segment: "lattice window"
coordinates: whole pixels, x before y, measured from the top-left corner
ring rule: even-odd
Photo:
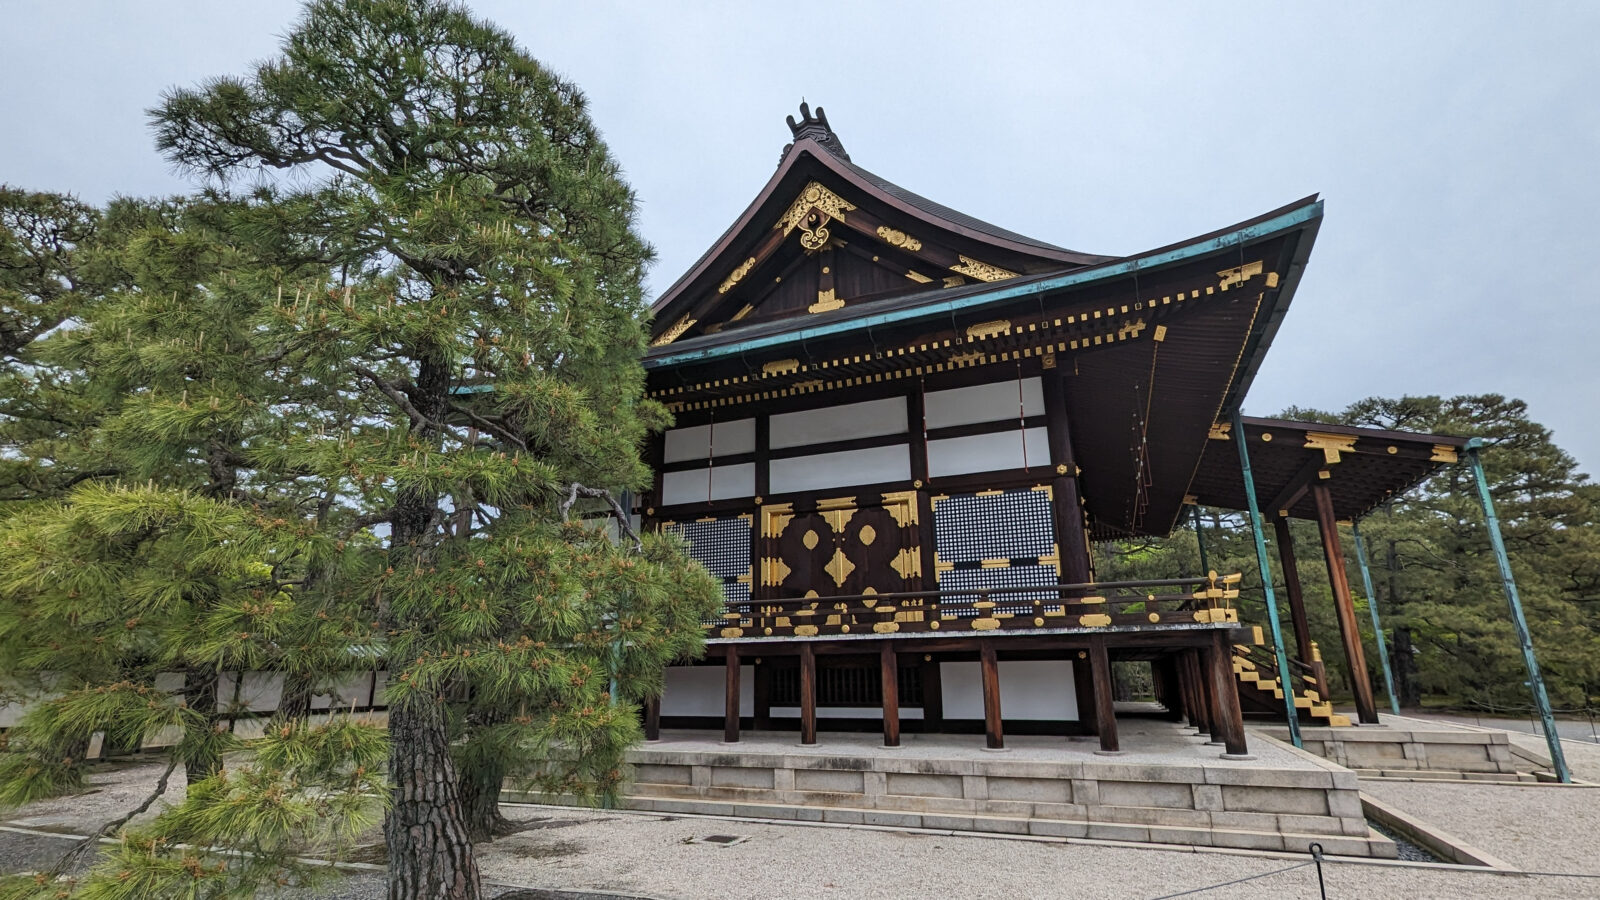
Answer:
[[[933,502],[938,580],[940,589],[959,589],[1053,585],[1059,583],[1059,567],[1053,527],[1051,492],[1043,488],[936,497]],[[1060,596],[1057,591],[997,595],[995,612],[1018,614],[1033,612],[1036,600],[1048,605]],[[963,617],[980,615],[978,610],[956,610]]]
[[[705,567],[711,575],[721,581],[727,609],[740,612],[750,612],[752,563],[752,519],[748,514],[734,517],[663,523],[662,530],[682,537],[687,544],[690,557]],[[707,624],[720,621],[719,617],[709,620]]]

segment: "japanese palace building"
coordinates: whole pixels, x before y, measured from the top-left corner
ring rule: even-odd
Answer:
[[[1166,708],[1212,732],[1231,754],[1246,753],[1242,710],[1285,710],[1277,663],[1237,616],[1237,576],[1139,584],[1096,583],[1091,546],[1095,541],[1170,534],[1193,503],[1241,510],[1247,505],[1238,442],[1246,442],[1263,513],[1285,533],[1290,516],[1319,521],[1360,719],[1377,721],[1337,529],[1455,458],[1461,439],[1238,417],[1239,408],[1301,281],[1323,216],[1315,196],[1208,234],[1126,258],[1076,252],[988,224],[907,191],[853,163],[822,112],[803,106],[777,170],[737,221],[659,298],[647,367],[649,393],[676,413],[676,424],[653,444],[656,485],[639,502],[647,526],[675,531],[726,589],[726,613],[708,626],[708,659],[669,669],[665,696],[647,711],[647,727],[719,727],[732,742],[742,727],[798,730],[807,744],[823,729],[880,728],[891,747],[906,730],[984,733],[995,748],[1011,733],[1098,734],[1104,750],[1118,749],[1109,661],[1149,660]],[[1289,540],[1280,540],[1294,633],[1291,694],[1302,715],[1343,723],[1327,703],[1320,657],[1308,629]]]

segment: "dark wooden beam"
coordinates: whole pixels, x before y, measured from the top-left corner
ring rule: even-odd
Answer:
[[[900,743],[900,718],[898,684],[898,668],[897,657],[893,641],[880,641],[880,663],[882,702],[882,720],[884,743],[885,747],[898,747]]]
[[[1267,513],[1272,520],[1285,582],[1285,590],[1290,610],[1298,660],[1309,664],[1313,659],[1311,639],[1289,519],[1279,516],[1275,511]]]
[[[1114,753],[1119,751],[1119,746],[1113,694],[1112,677],[1105,638],[1097,636],[1090,639],[1089,658],[1093,681],[1096,732],[1099,736],[1101,753]]]
[[[771,729],[771,694],[772,666],[764,663],[764,659],[758,658],[753,669],[753,728],[758,731]]]
[[[644,706],[644,733],[646,741],[660,741],[661,700],[659,696],[647,699]]]
[[[1264,515],[1269,518],[1280,518],[1280,513],[1291,509],[1309,489],[1311,484],[1318,479],[1319,473],[1328,466],[1320,451],[1310,451],[1314,457],[1307,461],[1289,480],[1268,505],[1263,508]]]
[[[800,648],[801,743],[808,745],[817,744],[816,719],[816,673],[815,654],[812,646],[808,643],[803,643]]]
[[[1248,752],[1236,681],[1232,666],[1232,647],[1222,635],[1218,633],[1207,655],[1209,660],[1214,713],[1213,736],[1224,745],[1226,756],[1246,756]]]
[[[1061,583],[1076,584],[1092,581],[1090,556],[1069,421],[1067,417],[1063,369],[1045,369],[1041,377],[1043,400],[1046,412],[1046,427],[1054,477],[1050,480],[1053,500],[1053,519],[1060,561]]]
[[[1378,717],[1349,585],[1330,489],[1325,482],[1317,482],[1312,489],[1330,582],[1359,720],[1362,724],[1378,724]]]
[[[740,657],[737,645],[729,645],[725,657],[725,705],[724,742],[731,743],[739,741],[740,733]]]
[[[1095,713],[1095,698],[1093,680],[1087,650],[1079,650],[1072,660],[1073,667],[1075,695],[1079,721],[1085,727],[1087,734],[1097,734],[1097,717]]]
[[[924,733],[935,733],[943,730],[942,680],[939,660],[925,658],[921,665],[921,684],[923,703],[922,729]]]
[[[995,750],[1003,749],[1004,743],[997,659],[993,642],[985,641],[980,648],[980,663],[987,744],[988,749]]]

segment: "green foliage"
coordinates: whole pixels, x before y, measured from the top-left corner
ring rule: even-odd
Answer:
[[[32,690],[35,702],[0,761],[0,798],[18,802],[80,784],[76,748],[96,731],[122,744],[174,732],[190,784],[186,800],[135,828],[78,889],[84,896],[221,896],[245,893],[252,877],[293,878],[292,847],[337,849],[371,808],[356,795],[378,789],[382,738],[307,726],[309,698],[356,668],[389,669],[390,740],[451,747],[463,789],[492,805],[505,775],[595,801],[614,797],[623,778],[622,753],[638,736],[637,704],[660,691],[663,664],[702,651],[701,618],[719,605],[718,586],[669,539],[612,534],[612,496],[650,483],[638,449],[670,417],[643,393],[645,244],[634,230],[634,201],[575,87],[550,73],[499,30],[435,0],[314,1],[273,58],[248,75],[171,92],[152,114],[160,148],[213,186],[195,197],[115,203],[99,213],[58,198],[0,195],[0,206],[43,205],[86,236],[59,242],[58,265],[93,268],[71,299],[45,289],[61,275],[34,276],[14,319],[59,317],[7,357],[13,373],[32,380],[0,418],[7,496],[22,498],[0,525],[0,674]],[[217,689],[233,671],[284,672],[286,705],[262,739],[235,739],[223,720],[237,712]],[[389,826],[391,859],[424,867],[445,856],[411,840],[430,830],[405,820]],[[456,781],[457,772],[424,772],[391,758],[389,788],[404,796],[412,779]],[[40,255],[49,242],[8,232],[0,256]],[[462,798],[430,790],[439,817],[461,819]],[[417,815],[418,804],[393,804],[391,816]]]

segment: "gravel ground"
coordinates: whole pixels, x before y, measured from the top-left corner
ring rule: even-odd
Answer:
[[[1526,869],[1600,874],[1600,788],[1482,783],[1374,781],[1363,780],[1361,790],[1426,822],[1435,824],[1461,840],[1511,864]],[[1600,896],[1600,882],[1594,883],[1591,896]]]

